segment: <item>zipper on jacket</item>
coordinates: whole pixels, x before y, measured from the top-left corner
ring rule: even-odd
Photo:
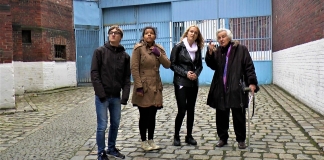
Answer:
[[[116,70],[116,64],[117,60],[116,62],[116,57],[115,53],[113,53],[114,56],[113,60],[114,58],[114,62],[113,75],[113,85],[112,90],[113,90],[112,94],[116,93],[114,92],[115,86],[114,88],[115,84],[115,80]],[[116,49],[115,47],[115,51],[116,53]]]

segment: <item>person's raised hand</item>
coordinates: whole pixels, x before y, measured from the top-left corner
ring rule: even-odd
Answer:
[[[216,45],[214,43],[213,45],[211,40],[208,45],[208,52],[211,56],[212,54],[212,52],[216,49]]]
[[[160,52],[155,45],[152,50],[152,53],[157,57],[159,57],[161,53]]]

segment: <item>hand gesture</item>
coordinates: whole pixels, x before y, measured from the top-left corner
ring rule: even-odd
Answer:
[[[211,40],[208,45],[208,52],[211,56],[212,54],[212,52],[216,50],[216,45],[211,43],[213,42]]]
[[[157,57],[160,57],[160,53],[161,54],[155,45],[152,49],[152,53]]]

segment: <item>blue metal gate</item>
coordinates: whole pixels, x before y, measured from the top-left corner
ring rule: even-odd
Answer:
[[[90,72],[91,62],[92,56],[95,49],[99,47],[99,30],[91,29],[92,30],[81,29],[77,29],[75,30],[76,48],[76,54],[77,74],[77,83],[87,83],[91,82]]]
[[[164,48],[168,58],[170,55],[171,50],[170,49],[172,46],[170,34],[170,28],[171,23],[169,22],[161,22],[157,23],[143,23],[136,25],[131,25],[133,24],[127,25],[120,25],[120,28],[122,28],[124,33],[123,39],[122,39],[121,43],[124,47],[127,53],[131,56],[132,54],[133,49],[134,45],[140,41],[143,29],[147,26],[151,26],[155,28],[158,34],[156,39],[155,42],[160,45]],[[172,74],[171,70],[167,69],[166,69],[161,66],[160,69],[160,74],[165,76],[162,77],[162,81],[165,82],[171,83],[172,81]],[[108,30],[110,26],[106,26],[108,27],[105,27],[105,35],[107,35]]]
[[[234,36],[233,38],[248,47],[252,58],[256,67],[256,70],[260,84],[268,84],[272,83],[272,68],[271,23],[271,0],[229,0],[180,0],[176,1],[172,0],[133,1],[128,1],[110,0],[109,3],[105,1],[100,1],[102,23],[100,24],[100,28],[104,28],[99,33],[105,37],[99,37],[98,31],[94,34],[76,31],[77,47],[78,82],[90,82],[90,70],[91,56],[93,51],[98,45],[98,39],[102,42],[107,41],[107,31],[109,26],[117,24],[124,30],[124,36],[121,43],[125,48],[127,53],[131,55],[134,45],[139,42],[142,29],[146,26],[152,26],[157,28],[158,35],[156,41],[164,47],[169,58],[173,44],[178,43],[180,37],[183,32],[189,25],[194,24],[199,27],[205,39],[205,44],[211,40],[215,42],[216,38],[215,32],[219,28],[228,28],[232,30]],[[208,68],[204,62],[204,68],[200,76],[200,84],[208,84],[211,82],[213,71]],[[173,75],[172,71],[161,67],[161,79],[165,83],[172,83]],[[202,52],[205,57],[206,46],[204,47]]]
[[[121,43],[125,48],[127,53],[131,56],[133,49],[134,45],[139,42],[143,30],[146,26],[150,26],[156,28],[157,33],[157,37],[155,42],[163,46],[168,57],[170,57],[171,47],[172,47],[171,30],[172,25],[171,22],[171,5],[169,4],[161,3],[163,4],[146,5],[130,7],[118,7],[105,9],[103,10],[104,32],[104,36],[106,42],[107,40],[107,34],[108,30],[111,25],[117,24],[124,30],[124,35]],[[160,74],[163,82],[167,83],[171,83],[173,79],[173,72],[169,69],[165,69],[161,66],[160,70]]]

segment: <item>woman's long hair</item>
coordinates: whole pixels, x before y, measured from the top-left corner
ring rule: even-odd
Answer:
[[[189,33],[190,28],[194,27],[197,28],[198,32],[198,36],[196,40],[197,45],[201,50],[204,46],[204,40],[200,31],[199,27],[195,25],[190,25],[192,26],[189,26],[183,34],[181,38],[180,37],[180,42],[178,43],[182,42],[182,41],[186,36],[187,38],[188,31]]]

